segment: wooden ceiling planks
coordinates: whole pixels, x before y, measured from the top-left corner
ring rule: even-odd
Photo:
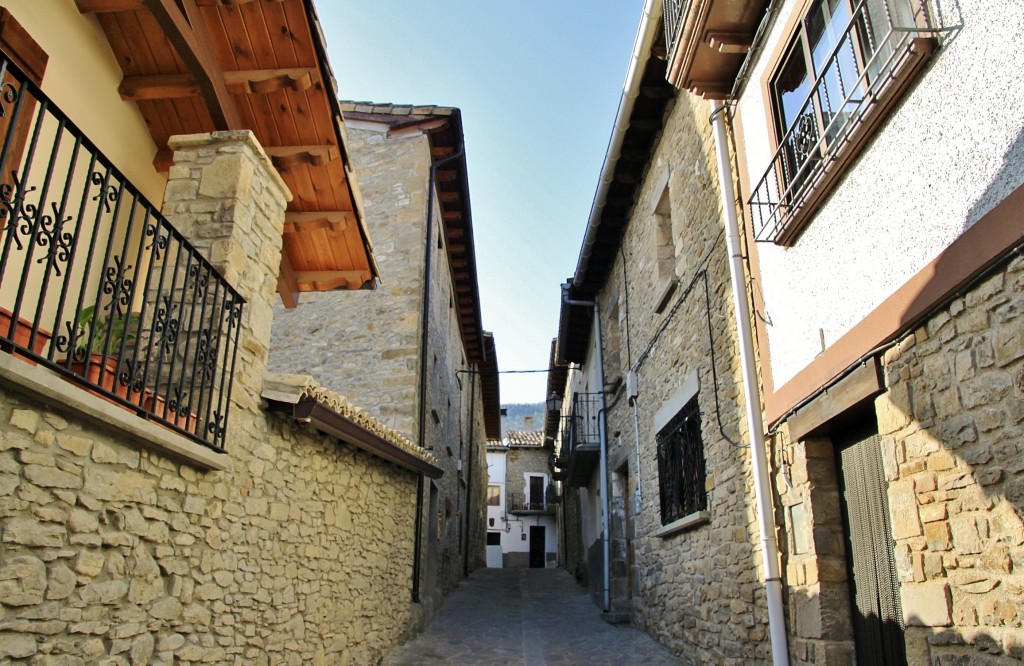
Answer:
[[[355,212],[355,202],[346,166],[333,83],[325,80],[321,34],[308,0],[283,0],[225,3],[212,0],[187,0],[177,3],[178,11],[201,20],[187,22],[216,62],[229,94],[225,99],[235,107],[235,122],[253,132],[270,155],[294,197],[287,210],[305,212],[330,211]],[[142,77],[125,84],[122,95],[135,101],[150,130],[159,151],[154,163],[165,169],[169,164],[168,139],[171,135],[207,132],[216,128],[206,98],[199,95],[202,72],[190,71],[187,62],[196,63],[195,53],[179,55],[146,2],[128,2],[113,6],[78,0],[82,12],[93,11],[126,77]],[[330,283],[348,288],[374,287],[376,270],[362,221],[354,215],[354,223],[343,227],[313,228],[293,227],[284,240],[295,274],[344,274],[344,278],[321,279],[301,288],[314,289]],[[160,79],[168,75],[179,75],[178,79]]]

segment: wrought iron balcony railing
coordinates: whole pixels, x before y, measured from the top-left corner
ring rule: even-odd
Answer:
[[[599,426],[600,410],[600,393],[574,393],[573,398],[573,404],[569,419],[569,438],[570,450],[585,446],[598,446],[600,441],[600,430]]]
[[[677,42],[679,38],[682,27],[683,12],[686,4],[685,0],[664,0],[663,11],[663,17],[665,41],[669,48],[669,53],[675,52]]]
[[[243,299],[83,133],[7,56],[0,53],[0,296],[0,349],[48,368],[81,387],[216,450],[223,450]]]
[[[526,496],[520,493],[510,493],[507,495],[508,507],[508,511],[513,513],[524,512],[544,512],[554,509],[548,503],[543,493],[538,499],[531,496],[528,501]]]
[[[822,194],[823,177],[834,165],[841,172],[841,165],[835,164],[840,156],[846,157],[855,140],[866,140],[858,130],[869,130],[868,115],[882,115],[902,78],[908,72],[907,63],[919,63],[923,43],[932,45],[935,33],[947,29],[935,25],[923,3],[913,8],[908,0],[860,0],[853,8],[848,22],[837,37],[831,51],[821,56],[815,53],[814,74],[806,100],[794,116],[795,120],[782,138],[769,166],[754,188],[749,203],[756,240],[766,242],[786,242],[798,230],[797,215],[812,209]],[[830,183],[839,175],[832,173]]]

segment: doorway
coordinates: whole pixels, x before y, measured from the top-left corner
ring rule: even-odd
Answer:
[[[833,430],[833,442],[838,453],[840,472],[839,476],[846,543],[857,663],[891,666],[906,666],[903,618],[900,600],[885,476],[875,415],[872,411]]]
[[[530,526],[529,533],[529,568],[545,568],[546,539],[546,530],[545,526]]]

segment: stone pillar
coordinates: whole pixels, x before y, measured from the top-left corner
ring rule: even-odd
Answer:
[[[285,208],[292,195],[251,131],[243,130],[171,137],[168,144],[174,151],[174,163],[169,172],[162,213],[215,267],[245,300],[232,395],[234,404],[246,410],[258,410],[263,377],[266,369],[271,335],[272,308],[280,266]]]

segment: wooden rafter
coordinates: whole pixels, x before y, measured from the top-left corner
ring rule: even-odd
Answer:
[[[205,21],[195,4],[195,0],[180,0],[180,7],[176,0],[143,0],[145,5],[154,16],[180,57],[196,80],[216,129],[221,130],[243,129],[243,125],[238,111],[225,83],[223,75],[211,46],[212,41],[207,32]]]
[[[75,0],[80,13],[104,13],[111,12],[134,11],[145,7],[143,0]]]
[[[340,159],[340,153],[336,145],[325,145],[323,146],[269,146],[264,149],[271,159],[275,167],[279,169],[285,169],[302,164],[307,164],[313,166],[322,166],[332,161]]]
[[[281,298],[284,306],[289,309],[297,307],[300,291],[290,259],[286,251],[282,252],[277,287],[277,291]]]
[[[287,212],[285,218],[284,233],[297,233],[314,230],[327,229],[339,233],[346,231],[350,225],[356,223],[355,213],[350,211],[319,211],[317,212]]]
[[[327,291],[341,288],[354,289],[361,286],[370,279],[369,271],[296,271],[294,277],[300,291]]]
[[[260,70],[228,71],[223,73],[224,80],[229,92],[233,94],[267,94],[281,90],[305,91],[319,81],[319,74],[316,68],[284,68]],[[168,74],[164,75],[140,75],[124,77],[119,87],[119,92],[123,100],[130,101],[192,97],[201,95],[201,89],[195,77],[190,74]]]

